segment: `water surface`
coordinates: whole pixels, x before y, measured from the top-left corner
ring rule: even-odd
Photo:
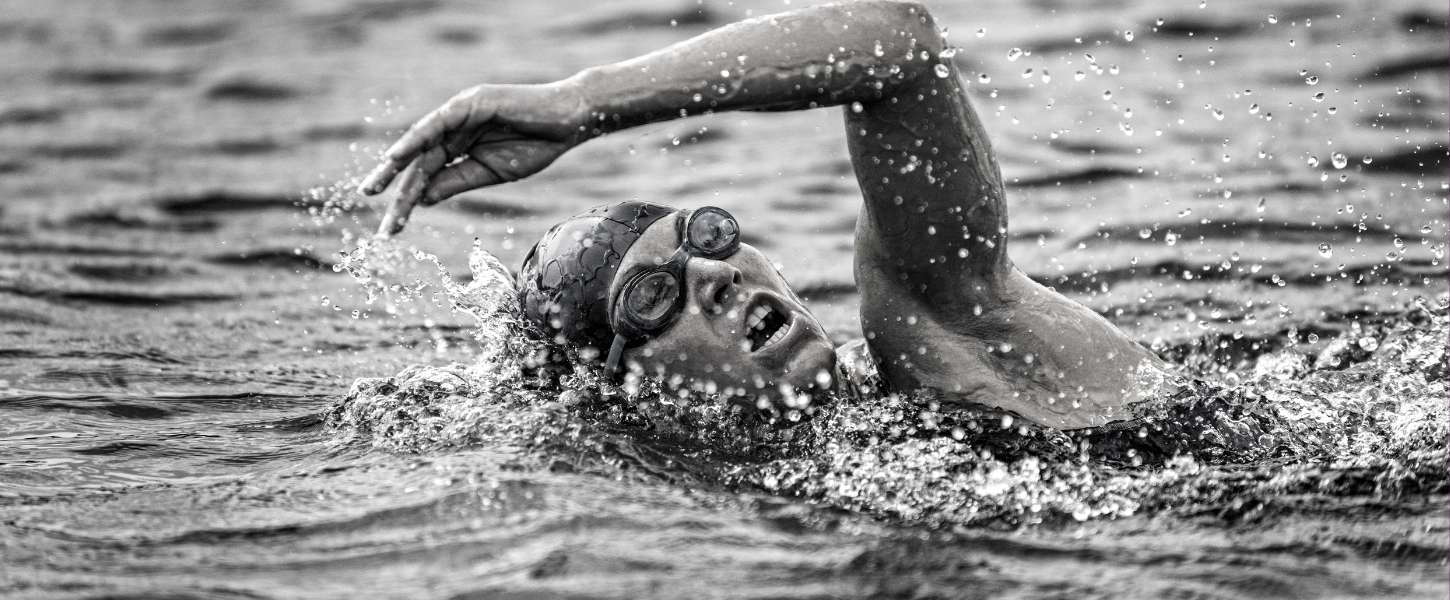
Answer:
[[[721,206],[742,217],[748,240],[774,257],[840,343],[860,335],[848,258],[858,198],[836,113],[730,114],[654,126],[591,142],[529,182],[474,193],[420,214],[399,246],[358,253],[358,233],[373,228],[375,208],[342,191],[391,133],[459,88],[481,81],[549,81],[598,62],[628,58],[740,17],[788,8],[783,2],[629,3],[327,1],[147,2],[0,2],[0,190],[0,594],[42,597],[948,597],[1439,598],[1447,594],[1446,361],[1447,36],[1445,6],[1429,2],[935,3],[1011,187],[1011,256],[1029,274],[1097,310],[1200,382],[1177,398],[1187,403],[1227,402],[1226,432],[1252,420],[1266,437],[1254,452],[1118,464],[1057,454],[1043,438],[1014,454],[1002,441],[1017,425],[958,422],[923,398],[878,398],[833,408],[796,427],[754,425],[702,403],[684,406],[560,394],[516,376],[496,320],[477,321],[489,271],[469,267],[473,239],[511,267],[548,224],[591,205],[626,198]]]

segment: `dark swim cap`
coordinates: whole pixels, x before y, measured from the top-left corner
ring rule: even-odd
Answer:
[[[571,344],[582,350],[593,348],[599,361],[610,348],[614,333],[609,323],[607,304],[611,285],[626,252],[647,228],[657,220],[676,212],[674,208],[641,202],[625,202],[613,205],[596,207],[553,226],[527,254],[517,277],[520,303],[523,313],[558,343]]]

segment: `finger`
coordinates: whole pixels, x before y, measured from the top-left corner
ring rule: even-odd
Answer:
[[[502,179],[498,174],[474,159],[471,158],[443,169],[430,179],[420,201],[426,205],[435,204],[465,191],[500,183]]]
[[[390,204],[379,227],[379,235],[390,236],[401,231],[406,224],[413,210],[427,185],[429,177],[443,166],[446,156],[442,148],[438,147],[428,151],[418,158],[404,171],[397,195]]]
[[[391,146],[385,151],[383,159],[364,180],[359,187],[360,194],[374,195],[383,191],[402,170],[419,154],[429,147],[437,145],[447,134],[462,125],[467,119],[469,110],[457,100],[450,100],[441,107],[431,112],[415,123]]]
[[[391,161],[385,160],[376,166],[358,185],[358,193],[369,196],[375,195],[385,190],[399,172],[399,168]]]
[[[408,205],[406,199],[406,194],[400,192],[388,205],[378,228],[377,235],[384,237],[389,237],[401,231],[413,207]],[[410,166],[404,174],[404,180],[409,179],[414,167]]]

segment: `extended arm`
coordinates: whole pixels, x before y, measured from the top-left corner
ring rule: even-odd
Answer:
[[[853,165],[867,203],[857,240],[858,260],[926,299],[952,298],[957,309],[967,306],[963,300],[1006,271],[1006,212],[999,172],[985,134],[944,51],[944,41],[926,9],[913,3],[864,2],[818,7],[734,24],[637,59],[584,71],[575,78],[591,108],[587,133],[592,136],[644,123],[721,110],[783,110],[847,104],[846,129]]]
[[[383,225],[384,233],[398,230],[415,203],[431,204],[464,190],[518,179],[538,171],[570,147],[596,136],[638,125],[725,110],[789,110],[844,104],[851,155],[867,205],[857,238],[858,263],[868,264],[913,293],[929,299],[979,288],[982,281],[1005,270],[1005,215],[1000,178],[985,135],[944,52],[945,43],[926,9],[915,3],[871,1],[815,7],[738,22],[635,59],[589,69],[561,82],[539,86],[482,86],[470,88],[414,125],[387,153],[387,159],[363,184],[364,192],[377,193],[406,165],[409,171]]]

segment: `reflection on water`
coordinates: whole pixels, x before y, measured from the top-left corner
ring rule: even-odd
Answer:
[[[840,343],[859,335],[848,255],[858,200],[835,112],[725,115],[591,141],[532,181],[470,195],[423,213],[400,241],[371,240],[376,209],[350,193],[350,181],[392,128],[476,79],[535,82],[656,48],[716,24],[785,7],[766,0],[681,7],[581,7],[505,1],[487,10],[444,2],[279,3],[266,12],[222,1],[187,5],[31,3],[0,15],[7,90],[0,109],[0,531],[0,595],[84,597],[725,597],[1443,597],[1447,588],[1446,191],[1446,11],[1436,3],[1134,3],[1072,7],[1040,3],[937,4],[1012,188],[1011,254],[1036,279],[1082,301],[1181,367],[1181,382],[1126,426],[1069,435],[939,407],[929,396],[878,395],[820,403],[801,422],[773,422],[711,400],[605,389],[588,374],[542,363],[507,311],[506,270],[554,219],[621,197],[719,205],[744,218],[752,242],[777,260]]]

